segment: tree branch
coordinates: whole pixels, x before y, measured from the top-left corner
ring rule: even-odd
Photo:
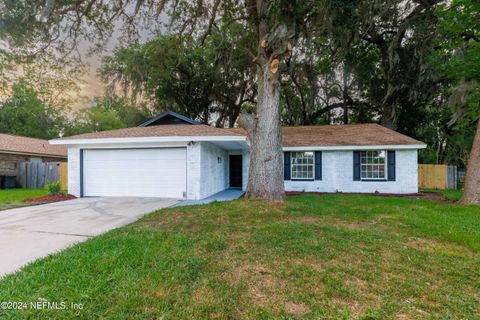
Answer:
[[[238,121],[241,127],[245,129],[248,133],[250,135],[254,134],[256,130],[257,122],[257,120],[255,116],[249,113],[241,112],[238,118]]]
[[[214,4],[212,9],[212,13],[209,21],[207,29],[204,33],[201,39],[201,45],[203,46],[205,42],[206,39],[211,32],[213,24],[214,24],[216,17],[218,8],[221,2],[221,0],[216,0]]]

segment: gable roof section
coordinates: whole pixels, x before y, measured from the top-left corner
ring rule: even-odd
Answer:
[[[424,143],[384,127],[377,124],[354,124],[350,125],[295,126],[282,128],[283,136],[283,147],[346,147],[402,145],[415,147],[424,146]],[[150,137],[213,137],[235,137],[240,138],[246,136],[246,130],[239,128],[217,128],[201,124],[192,126],[188,125],[165,125],[145,127],[138,127],[84,134],[53,140],[51,141],[56,144],[62,144],[62,141],[68,140],[71,144],[78,140],[103,139],[112,139]]]
[[[156,137],[176,137],[221,136],[236,136],[241,137],[245,135],[227,131],[225,129],[217,128],[201,124],[193,126],[185,125],[164,125],[144,127],[136,127],[114,130],[104,131],[93,133],[88,133],[52,140],[53,141],[75,140],[92,139],[124,138]]]
[[[196,125],[200,123],[196,121],[181,115],[175,112],[171,111],[165,111],[157,116],[139,125],[139,127],[144,127],[156,125],[165,125],[161,123],[162,121],[172,117],[176,119],[179,123],[177,124],[187,124]]]
[[[47,140],[33,138],[0,133],[0,153],[22,154],[24,155],[56,157],[67,158],[67,151],[66,147],[62,146],[58,146],[50,145]]]
[[[283,134],[283,147],[318,146],[360,146],[415,145],[422,145],[425,143],[412,138],[377,124],[352,124],[350,125],[332,125],[308,126],[286,127],[282,128]]]
[[[326,147],[359,146],[377,146],[400,145],[425,145],[424,143],[400,133],[377,124],[369,124],[328,125],[296,126],[288,126],[282,127],[283,143],[283,147]],[[239,134],[246,134],[245,130],[241,128],[224,129]]]

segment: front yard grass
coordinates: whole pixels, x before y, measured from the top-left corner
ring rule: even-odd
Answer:
[[[5,318],[66,319],[76,317],[86,319],[297,319],[475,319],[480,317],[480,208],[404,198],[334,194],[290,196],[285,204],[241,200],[200,206],[172,208],[158,211],[131,225],[113,231],[36,262],[0,281],[0,301],[40,301],[82,303],[83,310],[34,310],[0,311]]]
[[[35,189],[19,188],[17,189],[0,189],[0,210],[3,210],[18,207],[31,205],[34,203],[26,203],[21,201],[30,198],[34,198],[46,195],[47,191],[44,189]]]

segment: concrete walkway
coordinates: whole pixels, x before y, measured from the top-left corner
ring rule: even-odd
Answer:
[[[223,191],[222,191],[204,199],[198,200],[188,200],[182,201],[174,205],[174,207],[181,206],[199,205],[203,204],[207,204],[216,201],[228,201],[237,199],[241,197],[244,193],[244,191],[240,189],[227,189]]]
[[[113,229],[126,225],[155,210],[171,206],[177,203],[177,199],[153,198],[134,198],[130,197],[118,198],[94,198],[82,198],[49,204],[0,211],[0,276],[16,271],[25,264],[63,249],[75,243],[80,242]]]

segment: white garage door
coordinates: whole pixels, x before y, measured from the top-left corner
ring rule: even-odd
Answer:
[[[159,148],[155,149],[124,149],[90,150],[83,150],[83,196],[126,196],[183,198],[186,191],[186,148]]]

